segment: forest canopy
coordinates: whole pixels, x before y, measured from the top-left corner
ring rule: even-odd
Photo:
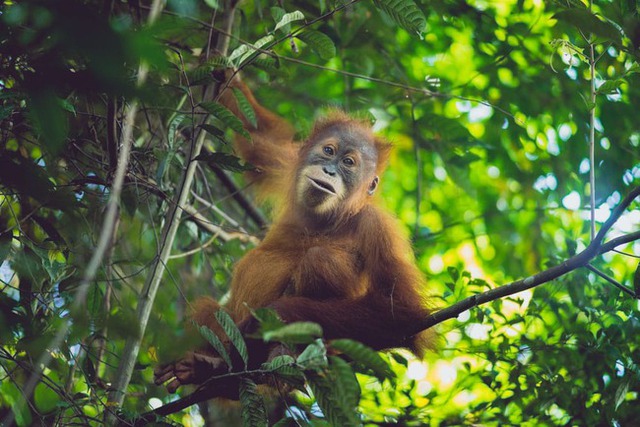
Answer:
[[[0,425],[142,425],[148,422],[190,426],[239,425],[633,425],[640,415],[640,120],[640,5],[630,0],[595,1],[313,0],[268,2],[263,0],[58,0],[3,0],[0,11]],[[153,383],[153,366],[181,355],[189,309],[199,295],[225,299],[235,263],[264,236],[271,212],[257,205],[241,173],[253,167],[237,158],[232,142],[236,135],[248,135],[240,119],[217,102],[223,74],[236,71],[266,107],[286,118],[304,139],[316,118],[337,107],[364,119],[395,146],[387,171],[380,179],[378,202],[398,217],[411,241],[435,311],[421,326],[434,328],[436,345],[421,359],[402,349],[378,353],[352,340],[325,341],[315,324],[286,325],[261,311],[264,339],[298,344],[302,351],[264,364],[260,371],[298,391],[265,398],[256,390],[256,372],[243,372],[237,411],[188,397],[194,388],[172,395]],[[236,91],[242,114],[250,121],[254,110]],[[171,403],[180,400],[193,405],[173,412]]]

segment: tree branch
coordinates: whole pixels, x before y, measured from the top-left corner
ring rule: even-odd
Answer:
[[[226,174],[227,173],[216,165],[209,165],[207,162],[207,165],[214,173],[220,182],[227,190],[238,204],[260,229],[266,229],[268,222],[266,218],[240,190],[230,177]],[[206,153],[210,153],[207,149]]]
[[[613,239],[602,245],[602,241],[609,230],[627,208],[640,194],[640,187],[635,187],[614,210],[586,249],[580,253],[568,259],[561,264],[552,267],[537,274],[487,291],[467,298],[429,316],[417,325],[412,333],[416,334],[446,320],[457,317],[461,313],[474,307],[532,288],[560,277],[578,268],[586,266],[592,259],[601,254],[612,250],[619,245],[640,239],[640,231]]]
[[[89,289],[106,255],[109,251],[113,241],[113,237],[119,221],[120,199],[128,167],[133,138],[134,121],[138,110],[138,101],[133,99],[127,111],[125,127],[121,137],[121,147],[118,155],[114,175],[99,237],[94,251],[88,263],[82,278],[74,296],[71,312],[81,310],[86,301]],[[16,408],[7,415],[0,424],[9,426],[13,425],[15,414],[19,414],[24,404],[29,401],[43,373],[52,360],[52,352],[62,344],[71,326],[71,320],[68,318],[63,320],[54,337],[35,363],[33,371],[26,382],[23,391],[23,399],[16,402]],[[163,2],[159,0],[153,0],[147,23],[152,24],[158,17],[163,7]],[[148,72],[148,66],[142,62],[138,67],[137,80],[137,85],[142,86],[146,80]]]
[[[199,155],[205,140],[205,132],[198,126],[198,132],[194,135],[186,156],[188,160],[179,185],[173,201],[169,206],[159,243],[160,251],[153,264],[138,300],[137,314],[140,333],[126,340],[112,392],[109,396],[108,407],[121,407],[131,377],[151,311],[158,290],[180,221],[182,211],[180,207],[185,205],[196,170],[197,162],[193,160]],[[230,1],[231,6],[224,9],[224,27],[230,29],[235,13],[235,1]],[[223,54],[227,53],[220,50],[228,45],[227,38],[223,36],[218,39],[217,48]],[[209,99],[215,88],[208,86],[203,91],[203,99]],[[115,420],[115,413],[109,412],[106,418],[106,424],[113,424]],[[209,119],[207,113],[202,118],[202,123]]]
[[[550,281],[576,269],[587,265],[592,259],[601,254],[612,250],[617,246],[640,239],[640,231],[618,237],[604,244],[601,243],[605,235],[626,209],[640,194],[640,186],[630,192],[625,198],[614,210],[590,244],[584,251],[570,258],[561,264],[550,268],[537,274],[467,298],[427,317],[423,322],[419,323],[411,333],[416,334],[446,320],[456,317],[463,312],[479,305],[517,293],[537,286]],[[158,417],[173,414],[190,406],[217,396],[218,395],[212,384],[207,387],[199,388],[191,394],[162,406],[146,413],[136,420],[134,426],[140,426],[145,425],[153,421]]]
[[[216,397],[216,392],[214,388],[209,387],[207,388],[199,388],[191,394],[166,404],[146,413],[142,414],[137,418],[133,420],[120,420],[118,426],[137,427],[141,427],[153,422],[160,418],[176,413],[188,407],[213,398]]]
[[[632,297],[637,297],[634,291],[626,287],[614,279],[598,269],[590,264],[587,264],[585,267],[592,272],[608,282],[613,285],[620,290]]]

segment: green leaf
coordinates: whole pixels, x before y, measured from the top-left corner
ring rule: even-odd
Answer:
[[[251,139],[250,135],[243,125],[241,120],[233,114],[230,110],[218,103],[214,102],[204,102],[199,105],[218,119],[227,126],[247,139]]]
[[[231,341],[231,342],[237,350],[243,360],[245,369],[246,369],[248,362],[248,351],[242,334],[233,320],[227,312],[223,310],[219,310],[214,314],[217,320]]]
[[[256,384],[250,379],[246,377],[241,377],[239,386],[241,409],[241,414],[243,422],[243,426],[248,427],[268,427],[268,419],[263,397],[258,393]]]
[[[561,11],[553,15],[553,18],[570,24],[574,26],[585,34],[593,34],[605,40],[609,40],[620,44],[622,40],[622,36],[619,30],[614,25],[609,22],[601,20],[600,18],[585,8],[574,8]]]
[[[122,190],[121,201],[123,206],[130,217],[134,216],[138,208],[138,203],[141,201],[138,193],[136,187],[126,187]]]
[[[14,109],[14,107],[10,105],[8,106],[0,106],[0,121],[3,120],[8,117],[13,113]]]
[[[360,388],[353,370],[349,364],[338,356],[329,356],[329,365],[335,380],[335,387],[340,391],[338,395],[341,399],[340,404],[346,410],[355,412],[360,399]]]
[[[208,124],[203,124],[198,126],[218,140],[227,145],[227,141],[225,139],[225,135],[224,131],[215,126]]]
[[[68,129],[67,119],[64,113],[59,99],[54,94],[52,90],[35,90],[30,94],[29,109],[31,117],[36,125],[39,133],[45,145],[53,155],[59,153],[65,145]]]
[[[194,69],[186,72],[189,86],[194,86],[208,84],[217,81],[213,73],[217,70],[221,70],[229,68],[233,66],[232,62],[227,57],[221,56],[215,56],[210,58]]]
[[[287,12],[284,9],[280,7],[275,6],[270,8],[270,11],[275,23],[279,23]],[[283,26],[283,31],[288,32],[290,31],[290,26]]]
[[[261,369],[269,371],[274,375],[298,389],[303,389],[305,384],[305,378],[300,365],[298,365],[293,357],[288,355],[282,355],[274,358],[269,362],[262,365]]]
[[[239,59],[245,56],[248,52],[253,53],[253,49],[252,51],[250,44],[242,44],[233,51],[229,56],[229,60],[238,67],[240,63]]]
[[[216,351],[225,362],[229,368],[230,372],[232,368],[232,362],[230,357],[224,345],[217,335],[213,331],[207,327],[203,325],[198,326],[199,332]]]
[[[632,64],[627,70],[624,75],[627,76],[633,74],[635,74],[640,73],[640,64],[636,63]]]
[[[617,388],[615,392],[615,399],[614,397],[615,405],[615,410],[617,410],[620,405],[625,401],[626,395],[629,390],[631,379],[628,377],[624,378]]]
[[[215,10],[219,10],[220,8],[219,0],[204,0],[205,4],[211,8]]]
[[[379,380],[390,379],[395,378],[395,374],[390,368],[387,362],[381,357],[379,353],[367,346],[359,342],[347,339],[339,339],[331,342],[331,348],[339,351],[344,354],[352,360],[368,369],[370,369]]]
[[[226,153],[216,152],[211,153],[202,153],[193,160],[200,161],[204,161],[211,164],[219,166],[222,169],[227,170],[233,172],[241,172],[254,170],[254,168],[246,164],[241,163],[241,159],[235,156]]]
[[[220,70],[229,68],[232,66],[232,62],[227,57],[223,56],[215,56],[206,60],[203,64],[203,66],[210,67],[211,71],[216,70]]]
[[[229,59],[237,68],[241,68],[250,58],[256,56],[260,54],[260,50],[264,50],[265,47],[269,47],[268,45],[272,43],[276,39],[271,35],[269,35],[261,38],[251,45],[246,44],[242,45],[233,51],[229,57]]]
[[[207,66],[200,66],[196,68],[187,72],[186,75],[188,86],[195,86],[206,85],[211,83],[215,81],[212,74],[212,68]]]
[[[76,111],[74,105],[67,99],[58,99],[60,105],[62,109],[73,114],[75,117],[76,115]]]
[[[249,123],[255,128],[257,128],[257,120],[255,111],[250,103],[242,91],[234,87],[233,89],[233,93],[236,100],[239,108]]]
[[[250,64],[253,66],[269,73],[269,75],[273,77],[280,76],[287,76],[288,74],[286,69],[280,67],[280,62],[277,56],[262,56],[257,58]]]
[[[392,351],[394,352],[390,352],[390,355],[393,360],[397,363],[405,367],[405,368],[408,367],[409,362],[407,358],[398,352]],[[394,375],[395,377],[395,372]]]
[[[288,355],[281,355],[275,357],[270,361],[262,364],[262,369],[274,371],[288,365],[292,366],[296,364],[295,360],[292,356]]]
[[[421,11],[413,0],[374,0],[374,5],[379,9],[386,13],[398,24],[410,33],[415,33],[421,36],[425,29],[426,25],[426,19],[422,11]]]
[[[596,93],[604,95],[614,93],[616,93],[620,87],[625,81],[622,79],[617,79],[615,80],[607,80],[602,83],[598,88]]]
[[[175,141],[175,137],[177,130],[180,125],[185,119],[187,115],[181,114],[176,114],[171,120],[169,124],[169,128],[167,136],[168,143],[170,149],[173,149]]]
[[[318,337],[322,336],[322,328],[318,324],[311,322],[298,322],[294,323],[288,324],[278,329],[264,333],[264,341],[271,341],[284,342],[294,344],[304,344],[312,342]]]
[[[285,325],[285,324],[278,316],[277,312],[270,308],[266,308],[262,307],[251,311],[251,313],[260,323],[260,329],[259,333],[263,338],[265,333],[279,329]]]
[[[458,269],[452,266],[448,266],[450,267],[447,267],[447,272],[454,282],[457,282],[460,277],[460,273],[459,273]]]
[[[328,60],[332,58],[336,55],[336,48],[331,38],[319,31],[307,30],[295,36],[307,44],[324,60]]]
[[[433,135],[434,139],[441,141],[452,142],[462,142],[466,143],[474,139],[473,138],[466,127],[461,124],[459,120],[458,120],[435,114],[427,114],[420,120],[420,124],[426,130]]]
[[[303,13],[297,10],[296,11],[284,14],[274,29],[274,31],[276,31],[281,28],[291,23],[296,21],[303,20],[305,18]]]
[[[296,362],[304,368],[308,370],[319,370],[327,367],[327,363],[326,348],[321,340],[319,339],[308,345],[302,353],[297,357]]]
[[[36,385],[33,398],[36,408],[43,413],[49,412],[55,409],[57,404],[61,399],[61,397],[55,390],[41,382]]]
[[[324,370],[320,372],[308,372],[307,377],[309,386],[313,392],[317,402],[329,422],[335,426],[355,426],[360,424],[356,416],[357,412],[354,404],[359,398],[359,393],[354,390],[357,386],[357,382],[353,373],[345,361],[337,362],[338,358],[332,357],[332,364],[331,369]]]

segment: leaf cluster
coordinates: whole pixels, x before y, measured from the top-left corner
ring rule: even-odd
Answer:
[[[217,103],[212,90],[226,69],[237,68],[264,106],[290,119],[303,138],[327,105],[374,118],[376,130],[396,145],[388,170],[381,178],[380,202],[399,217],[413,243],[417,261],[428,280],[425,294],[439,307],[446,307],[499,285],[536,274],[582,251],[590,243],[590,210],[594,211],[597,230],[628,191],[640,183],[640,131],[636,114],[640,99],[640,11],[634,2],[498,2],[397,0],[353,1],[242,2],[228,28],[222,18],[226,1],[170,1],[153,26],[146,25],[149,9],[139,2],[27,0],[0,4],[0,408],[0,423],[10,419],[16,424],[99,425],[112,408],[106,402],[127,339],[135,338],[141,348],[122,410],[136,415],[172,398],[152,384],[152,366],[195,346],[183,319],[191,301],[203,294],[223,299],[236,261],[262,237],[266,215],[252,204],[241,173],[253,168],[238,159],[230,142],[256,124],[256,114],[240,91],[233,91],[241,113],[237,116]],[[280,356],[261,368],[277,381],[300,391],[276,409],[256,391],[257,377],[242,378],[243,421],[249,425],[273,422],[319,425],[446,424],[634,425],[640,384],[638,300],[619,289],[640,293],[639,244],[631,242],[595,259],[591,269],[582,269],[542,286],[474,309],[438,327],[436,349],[420,361],[401,351],[381,355],[353,341],[320,342],[321,329],[315,324],[282,325],[274,315],[257,310],[264,339],[298,348],[297,356]],[[196,179],[189,195],[148,325],[143,334],[137,314],[143,286],[163,244],[162,228],[186,167],[197,161]],[[115,229],[102,230],[106,205],[112,192],[124,131],[129,124],[134,133]],[[218,316],[232,347],[228,349],[210,330],[200,331],[234,370],[247,370],[246,341],[222,313]],[[80,309],[73,309],[88,263],[104,235],[110,248]],[[610,237],[638,232],[637,200],[609,233]],[[193,424],[200,414],[194,409],[169,416],[167,422]],[[194,159],[186,156],[200,134],[205,137],[205,151]],[[221,56],[213,52],[220,34],[229,34],[229,51]],[[31,378],[41,356],[51,359],[40,377]],[[62,325],[70,325],[59,346],[50,346]],[[22,395],[30,378],[36,383],[32,398]],[[595,162],[591,164],[588,140],[593,129]],[[139,69],[147,69],[146,84],[138,85]],[[126,116],[134,102],[140,107],[134,118]]]

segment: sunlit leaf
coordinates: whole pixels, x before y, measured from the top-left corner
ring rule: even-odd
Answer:
[[[48,386],[43,383],[39,383],[36,387],[34,393],[34,400],[35,404],[39,411],[46,413],[51,411],[55,408],[61,397],[55,390]]]
[[[220,7],[219,0],[204,0],[204,1],[207,5],[208,6],[213,9],[216,10],[220,9]]]
[[[305,18],[303,13],[299,11],[296,10],[296,11],[284,14],[276,25],[274,29],[274,31],[276,31],[281,28],[293,22],[297,21],[302,20]]]
[[[232,52],[229,57],[229,61],[233,63],[236,67],[240,68],[246,63],[248,59],[255,57],[261,53],[260,51],[267,47],[275,40],[272,35],[268,35],[259,39],[251,45],[245,44],[242,45]]]

